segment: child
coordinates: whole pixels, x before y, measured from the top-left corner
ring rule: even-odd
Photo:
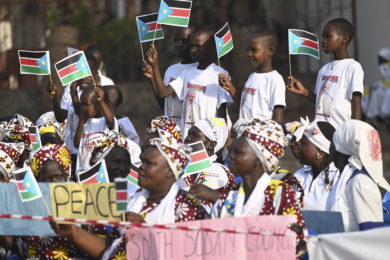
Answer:
[[[171,65],[166,71],[164,77],[164,84],[169,86],[169,83],[177,78],[182,72],[184,70],[197,65],[192,59],[190,53],[189,42],[190,36],[194,29],[190,27],[186,27],[177,29],[174,38],[174,43],[175,51],[177,55],[181,60],[181,62]],[[153,75],[153,69],[151,74],[144,71],[144,75],[149,79],[152,86],[153,91],[159,103],[163,104],[164,114],[174,121],[178,124],[180,124],[182,113],[183,102],[174,94],[165,98],[164,102],[158,97],[158,93]],[[156,68],[158,68],[158,58],[156,61]]]
[[[264,29],[251,34],[247,41],[247,54],[250,64],[257,70],[250,75],[246,83],[241,96],[241,101],[237,99],[236,90],[228,76],[221,74],[219,77],[220,86],[227,91],[234,98],[237,103],[240,103],[240,110],[239,115],[241,119],[249,120],[254,118],[258,118],[262,120],[272,119],[280,123],[283,123],[283,116],[286,105],[285,98],[285,84],[283,78],[277,71],[273,69],[272,62],[272,57],[277,49],[278,41],[276,34],[273,31]]]
[[[185,138],[188,130],[197,122],[208,117],[220,117],[226,119],[226,104],[234,102],[227,91],[219,87],[218,82],[218,74],[222,73],[228,75],[228,72],[216,65],[214,63],[216,53],[214,39],[213,40],[214,31],[206,28],[199,28],[194,31],[190,38],[190,48],[191,56],[194,62],[198,62],[198,66],[192,66],[184,71],[180,76],[166,86],[162,80],[161,76],[158,70],[157,64],[158,54],[153,44],[147,55],[152,65],[155,80],[159,96],[164,97],[170,96],[176,93],[179,99],[183,101],[181,125],[182,136]]]
[[[104,69],[103,54],[99,48],[98,46],[91,44],[86,50],[86,52],[89,52],[96,58],[97,62],[98,73],[100,80],[101,84],[99,85],[103,86],[114,85],[114,83],[112,79],[107,77],[105,72]]]
[[[100,87],[89,87],[84,90],[81,96],[81,103],[82,103],[79,120],[74,138],[74,147],[78,148],[77,162],[77,166],[76,170],[77,172],[85,170],[89,162],[84,161],[85,157],[84,155],[91,152],[92,147],[87,147],[83,144],[89,140],[85,140],[91,135],[98,132],[103,132],[108,129],[111,130],[118,131],[118,125],[116,120],[108,105],[108,99],[104,90]]]
[[[354,31],[352,24],[344,18],[337,18],[328,22],[325,27],[322,34],[322,48],[326,54],[331,53],[333,56],[333,60],[323,66],[318,73],[316,85],[314,93],[304,87],[302,83],[293,77],[289,77],[289,81],[288,89],[294,93],[301,95],[309,99],[310,101],[315,102],[315,119],[330,122],[336,129],[339,124],[351,118],[361,120],[362,116],[361,103],[364,88],[363,83],[363,79],[364,73],[360,64],[349,56],[347,52],[347,47],[353,37]]]

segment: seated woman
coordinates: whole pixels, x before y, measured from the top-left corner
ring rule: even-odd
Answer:
[[[287,139],[284,135],[282,127],[276,121],[268,120],[241,127],[238,133],[238,138],[235,142],[229,161],[229,168],[235,174],[241,176],[243,182],[236,182],[226,198],[217,201],[214,207],[212,216],[215,218],[236,217],[264,215],[280,215],[291,214],[296,216],[297,223],[302,229],[304,226],[303,219],[301,213],[300,204],[296,200],[293,188],[284,182],[270,177],[269,173],[274,171],[278,167],[279,159],[283,156],[285,148],[287,144]]]
[[[349,120],[340,125],[334,134],[331,146],[331,154],[333,154],[334,163],[341,173],[333,189],[329,195],[326,207],[327,211],[337,211],[342,213],[345,232],[371,229],[372,228],[383,226],[383,218],[381,194],[378,186],[390,192],[390,186],[383,176],[382,154],[380,137],[378,133],[373,127],[366,123],[358,120]]]
[[[27,236],[16,236],[14,237],[7,237],[7,248],[25,259],[70,259],[70,258],[74,259],[87,257],[88,255],[73,244],[65,237],[49,237]],[[30,166],[36,178],[39,182],[67,182],[70,175],[70,155],[69,151],[66,147],[59,145],[46,145],[36,152],[31,161],[31,165]]]
[[[17,143],[10,143],[0,142],[0,182],[9,182],[12,178],[12,172],[16,170],[17,168],[18,162],[25,149],[25,145],[21,142]]]
[[[51,120],[47,121],[39,127],[39,133],[41,140],[42,145],[51,144],[63,144],[64,142],[64,134],[65,136],[64,128],[65,124],[63,123],[59,123],[55,121],[49,121]]]
[[[150,145],[145,149],[141,155],[142,164],[139,170],[139,185],[144,189],[135,194],[128,207],[127,220],[133,222],[143,222],[153,224],[158,224],[180,222],[192,220],[205,219],[208,215],[195,197],[180,189],[176,182],[189,160],[189,152],[183,145],[167,137],[162,139],[158,138],[150,139]],[[87,232],[73,225],[62,225],[53,222],[52,226],[56,233],[67,236],[74,243],[89,253],[95,258],[100,257],[104,259],[113,259],[117,256],[126,256],[125,243],[121,237],[113,242],[111,246],[107,245],[104,239]]]
[[[304,201],[303,208],[306,210],[317,210],[324,211],[326,207],[326,203],[328,196],[339,176],[339,172],[333,162],[329,154],[329,149],[332,137],[335,130],[332,125],[327,122],[315,122],[311,123],[303,120],[301,126],[292,134],[296,137],[296,141],[300,143],[298,156],[301,164],[306,165],[294,173],[304,190]]]
[[[219,195],[226,196],[230,190],[234,181],[234,176],[226,167],[221,164],[216,162],[218,155],[223,149],[228,138],[229,132],[228,128],[225,123],[224,119],[220,118],[209,118],[207,119],[198,121],[196,124],[189,129],[188,134],[185,140],[186,144],[202,141],[203,144],[212,163],[211,168],[205,172],[190,175],[183,178],[178,182],[183,189],[188,190],[202,199],[210,201],[213,203],[217,200]]]

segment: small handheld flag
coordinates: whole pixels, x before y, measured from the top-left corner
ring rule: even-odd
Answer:
[[[128,182],[132,183],[133,184],[138,186],[138,172],[135,170],[131,168],[129,173],[127,177]]]
[[[161,26],[158,22],[157,24],[158,13],[154,13],[145,15],[139,16],[137,16],[136,19],[138,29],[138,33],[141,44],[142,43],[156,40],[163,39],[164,37],[163,31]]]
[[[80,172],[78,176],[80,184],[81,183],[109,183],[109,179],[107,170],[105,160],[103,160],[97,163],[89,169],[83,172]]]
[[[186,167],[184,171],[184,175],[188,175],[204,171],[208,169],[212,166],[212,163],[210,159],[204,146],[202,141],[201,141],[193,143],[189,145],[191,149],[191,159],[189,163]]]
[[[32,51],[18,50],[19,61],[20,65],[20,73],[22,74],[45,75],[50,75],[51,71],[50,66],[50,58],[49,51]]]
[[[228,23],[226,23],[214,36],[216,44],[217,53],[218,59],[226,54],[232,50],[234,46],[233,43],[232,36]]]
[[[84,78],[88,76],[92,76],[87,60],[83,51],[80,51],[63,59],[55,64],[55,68],[62,84],[64,86],[68,85],[74,81]]]
[[[316,35],[306,31],[295,29],[289,29],[288,31],[289,47],[289,55],[306,55],[319,59],[320,57],[318,37]]]
[[[127,178],[115,178],[116,199],[116,204],[118,213],[119,212],[125,212],[127,208],[128,198],[128,182]]]
[[[38,198],[42,197],[42,194],[38,184],[30,168],[31,167],[26,167],[13,172],[19,194],[22,201],[23,202],[34,200]]]
[[[158,23],[167,25],[183,27],[188,27],[189,22],[191,13],[192,1],[178,0],[161,0],[160,7],[158,15]]]
[[[41,148],[42,146],[39,133],[38,128],[37,126],[30,126],[29,129],[29,137],[31,144],[32,148],[35,150],[37,150]]]

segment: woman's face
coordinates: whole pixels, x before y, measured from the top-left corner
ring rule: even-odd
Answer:
[[[50,183],[59,182],[66,182],[67,180],[65,171],[59,163],[53,160],[47,160],[47,161],[43,163],[40,173],[39,182],[46,182]]]
[[[313,165],[313,163],[317,160],[317,153],[321,152],[320,151],[304,134],[299,142],[300,143],[299,152],[299,159],[301,164],[306,165]]]
[[[166,182],[170,180],[171,178],[175,179],[175,178],[167,162],[158,149],[154,146],[149,146],[140,156],[142,163],[139,169],[138,183],[141,187],[146,189],[150,191],[161,191],[163,187],[165,187]]]
[[[258,162],[258,159],[252,149],[249,145],[245,137],[242,136],[236,140],[233,146],[228,163],[230,171],[237,175],[242,176],[249,172],[253,170]]]
[[[131,165],[129,152],[124,148],[120,147],[114,147],[106,157],[105,156],[106,165],[109,177],[110,182],[114,182],[116,177],[117,178],[125,178],[128,174],[130,171],[130,163]]]
[[[209,155],[210,156],[214,154],[214,152],[215,142],[210,141],[203,133],[200,129],[195,126],[192,126],[189,130],[186,138],[184,141],[185,144],[188,144],[200,141],[203,143]]]

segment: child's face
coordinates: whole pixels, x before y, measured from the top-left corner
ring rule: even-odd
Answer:
[[[332,53],[341,49],[345,47],[346,43],[346,36],[339,33],[336,29],[334,25],[331,25],[327,24],[324,29],[322,35],[322,50],[326,53]]]
[[[174,39],[174,44],[175,52],[179,58],[183,59],[184,58],[190,57],[190,50],[189,45],[190,33],[191,33],[189,29],[187,28],[183,28],[185,29],[180,29],[176,31]]]
[[[205,33],[197,33],[195,32],[190,38],[190,51],[192,59],[196,62],[202,61],[208,59],[210,46],[208,41],[210,37]]]
[[[82,99],[81,100],[82,106],[84,106],[89,119],[97,116],[98,114],[98,107],[96,97],[94,92],[92,91],[89,92],[85,94],[87,95],[82,95]]]
[[[256,36],[253,36],[248,39],[247,44],[247,55],[250,63],[252,67],[257,68],[263,66],[272,56],[273,52],[271,48],[267,45],[265,40],[261,38]]]

